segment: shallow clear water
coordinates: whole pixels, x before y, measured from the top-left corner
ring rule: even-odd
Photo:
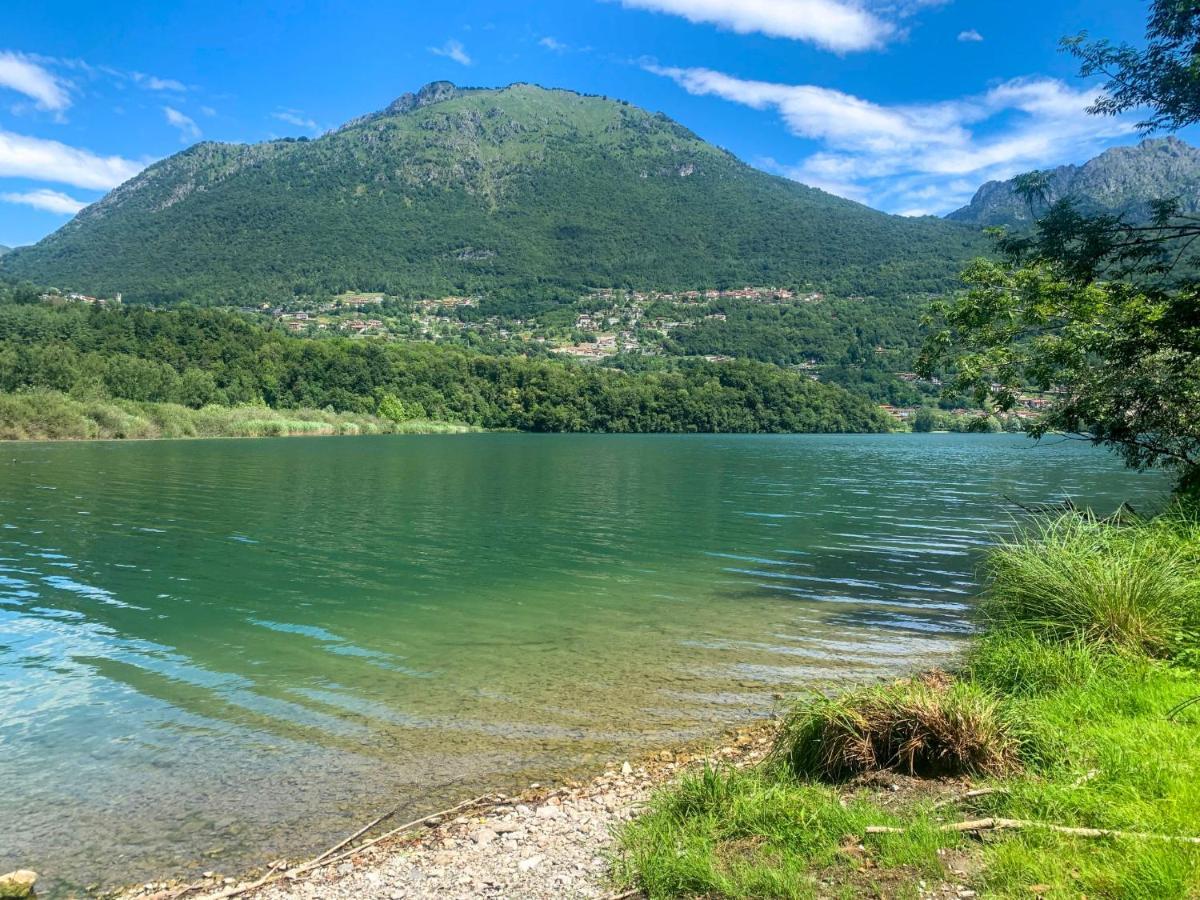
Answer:
[[[1068,495],[1101,508],[1160,499],[1162,480],[1124,471],[1113,457],[1072,442],[1048,447],[1010,436],[476,436],[6,445],[0,451],[0,870],[31,865],[60,891],[212,868],[224,871],[318,848],[396,801],[427,811],[484,786],[501,788],[620,758],[638,748],[697,736],[771,708],[779,692],[928,665],[948,656],[966,633],[978,550],[1014,520],[1009,497],[1031,504]]]

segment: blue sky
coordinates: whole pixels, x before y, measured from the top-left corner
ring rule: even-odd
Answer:
[[[1059,37],[1084,29],[1113,39],[1141,42],[1146,8],[1135,0],[572,0],[511,4],[358,0],[354,4],[297,0],[260,4],[238,0],[40,0],[7,21],[0,45],[0,244],[35,242],[143,167],[198,140],[255,141],[290,135],[316,135],[435,79],[485,87],[524,81],[617,97],[669,115],[752,164],[898,214],[944,213],[963,204],[983,180],[1089,158],[1105,147],[1138,140],[1131,121],[1088,117],[1083,111],[1098,86],[1076,79],[1076,63],[1056,50]]]

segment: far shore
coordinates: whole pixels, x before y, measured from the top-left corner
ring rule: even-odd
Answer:
[[[340,412],[329,409],[278,409],[260,405],[227,406],[209,405],[193,407],[172,403],[106,399],[80,399],[58,391],[36,390],[13,393],[0,393],[0,441],[152,440],[157,439],[315,436],[348,436],[394,434],[454,434],[482,430],[467,424],[417,418],[396,420],[365,413]]]
[[[297,438],[347,438],[401,436],[458,435],[497,433],[489,429],[446,422],[430,422],[428,428],[415,427],[400,430],[363,432],[340,431],[291,432],[280,434],[212,434],[190,435],[57,437],[24,437],[14,438],[0,436],[0,445],[120,443],[157,443],[177,441],[191,442],[214,441],[246,441]]]

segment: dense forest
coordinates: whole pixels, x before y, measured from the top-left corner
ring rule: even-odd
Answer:
[[[524,315],[593,287],[696,288],[806,284],[840,295],[923,292],[949,287],[966,260],[988,248],[978,229],[932,218],[894,217],[748,166],[669,119],[618,101],[526,85],[479,91],[437,82],[381,111],[314,140],[281,140],[251,145],[201,143],[149,167],[38,244],[6,255],[1,266],[14,274],[60,288],[153,303],[242,304],[327,296],[348,290],[377,291],[397,296],[484,295],[495,314]]]
[[[168,311],[92,307],[76,304],[53,308],[36,302],[36,292],[9,288],[7,302],[0,301],[0,392],[47,388],[73,397],[178,403],[189,407],[263,405],[277,409],[305,408],[377,415],[388,420],[443,420],[484,427],[542,431],[684,432],[831,432],[887,430],[887,422],[867,400],[758,361],[711,363],[700,360],[665,361],[656,370],[633,372],[556,360],[489,356],[463,348],[334,337],[316,339],[296,337],[276,328],[260,326],[230,311],[187,307]]]

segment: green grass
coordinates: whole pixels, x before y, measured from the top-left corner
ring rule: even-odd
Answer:
[[[980,799],[979,813],[1068,825],[1176,835],[1200,836],[1200,714],[1193,708],[1170,720],[1167,713],[1179,702],[1200,694],[1200,674],[1155,663],[1146,665],[1142,671],[1099,675],[1084,684],[1018,702],[1039,723],[1058,752],[1045,759],[1026,776],[1004,782],[1008,793]],[[984,846],[985,865],[982,886],[989,895],[1028,898],[1030,885],[1049,885],[1048,897],[1192,897],[1200,895],[1200,846],[1141,839],[1085,839],[1034,830],[1016,833]]]
[[[982,612],[989,627],[1039,633],[1058,640],[1080,639],[1156,656],[1171,656],[1197,627],[1200,610],[1200,580],[1196,575],[1196,529],[1194,521],[1175,511],[1168,521],[1118,526],[1071,514],[1037,524],[1029,533],[1003,544],[990,555],[987,568],[989,585],[983,599]]]
[[[964,660],[962,675],[982,688],[1007,697],[1018,698],[1042,695],[1074,685],[1085,684],[1106,673],[1117,673],[1138,667],[1138,656],[1096,652],[1095,646],[1080,638],[1075,637],[1060,641],[1049,641],[1028,633],[1003,631],[985,634],[975,641]]]
[[[844,800],[837,790],[785,776],[778,771],[707,768],[684,776],[677,786],[656,796],[649,810],[621,833],[621,880],[639,885],[650,897],[709,896],[748,898],[775,897],[802,898],[828,894],[821,881],[837,882],[848,891],[871,881],[872,873],[855,868],[858,839],[869,825],[897,825],[901,820],[868,801]],[[874,842],[879,862],[886,868],[904,870],[915,881],[922,876],[935,878],[940,869],[937,850],[956,841],[928,826],[914,828],[899,835],[881,837]]]
[[[151,403],[120,400],[78,400],[60,392],[42,390],[0,394],[0,440],[60,440],[225,437],[262,437],[312,435],[347,435],[413,433],[457,433],[479,429],[454,423],[419,420],[397,422],[372,416],[307,409],[277,410],[265,407],[231,407],[211,406],[195,409],[171,403]]]
[[[939,830],[940,825],[987,816],[1066,826],[1179,836],[1200,836],[1200,705],[1178,708],[1200,692],[1193,633],[1200,576],[1200,529],[1193,515],[1174,509],[1155,519],[1114,526],[1082,518],[1046,521],[1020,539],[998,549],[990,561],[985,632],[970,647],[952,685],[943,678],[910,680],[804,702],[784,720],[773,757],[752,771],[703,770],[659,791],[644,815],[618,832],[617,880],[655,897],[916,897],[920,882],[966,884],[984,897],[1200,898],[1200,845],[1135,837],[1080,837],[1035,826],[976,835]],[[972,753],[961,753],[955,766],[928,769],[983,772],[972,785],[992,787],[993,793],[966,799],[962,782],[913,781],[920,788],[897,796],[846,776],[876,769],[923,771],[897,748],[915,747],[945,762],[944,748],[1004,747],[1018,765],[983,766]],[[868,825],[900,827],[899,835],[866,835]],[[951,872],[950,860],[970,864]],[[1019,583],[1018,573],[1042,583]]]

